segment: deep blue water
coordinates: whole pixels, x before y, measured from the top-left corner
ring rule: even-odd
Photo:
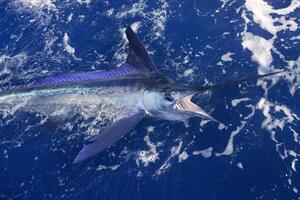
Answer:
[[[181,123],[158,120],[147,118],[116,144],[93,158],[76,165],[71,163],[85,143],[84,139],[102,130],[105,123],[93,118],[83,118],[79,113],[65,119],[58,119],[51,123],[44,123],[45,116],[20,111],[2,110],[0,118],[0,199],[175,199],[182,200],[215,199],[219,200],[262,199],[280,200],[299,199],[300,189],[299,159],[300,151],[299,121],[300,117],[298,75],[300,64],[300,8],[299,1],[268,0],[198,1],[161,0],[157,1],[144,0],[136,1],[127,0],[110,1],[91,0],[87,1],[0,0],[0,83],[3,90],[13,86],[32,83],[42,77],[56,74],[110,69],[120,65],[126,58],[126,41],[123,37],[126,26],[133,25],[149,50],[159,71],[179,82],[197,84],[214,83],[233,78],[285,69],[293,70],[290,74],[213,91],[194,100],[223,125],[192,118],[188,127]]]

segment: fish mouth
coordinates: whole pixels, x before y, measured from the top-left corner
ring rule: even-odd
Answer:
[[[211,120],[218,123],[218,121],[211,116],[200,107],[191,101],[192,97],[196,94],[192,94],[187,96],[186,96],[176,101],[176,102],[173,106],[173,108],[181,112],[183,112],[206,119]]]

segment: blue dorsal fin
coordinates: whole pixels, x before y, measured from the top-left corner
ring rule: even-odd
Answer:
[[[126,31],[126,35],[129,42],[129,48],[130,46],[129,52],[126,63],[140,70],[152,72],[154,71],[156,72],[157,71],[155,66],[154,65],[152,60],[143,44],[136,34],[131,28],[132,27],[127,27]]]
[[[66,74],[56,75],[44,78],[36,82],[31,86],[36,87],[43,87],[56,86],[64,84],[80,83],[84,82],[93,81],[100,81],[111,80],[123,77],[140,72],[144,73],[148,73],[157,72],[155,67],[147,51],[140,40],[132,29],[129,26],[126,30],[126,35],[129,42],[129,51],[127,59],[125,64],[118,68],[107,71],[82,72],[78,73]]]
[[[44,78],[34,83],[32,86],[37,87],[58,86],[56,85],[75,83],[82,83],[90,81],[112,80],[115,79],[120,78],[127,75],[137,73],[138,71],[137,69],[125,63],[120,67],[112,70],[106,71],[83,72],[77,73],[56,75]]]

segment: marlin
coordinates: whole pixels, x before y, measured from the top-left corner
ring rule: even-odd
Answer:
[[[141,120],[147,116],[162,119],[176,121],[183,121],[193,117],[199,117],[216,122],[218,121],[191,100],[197,94],[210,90],[251,80],[255,80],[282,72],[276,72],[263,75],[257,75],[236,80],[231,80],[216,84],[199,86],[187,85],[180,85],[158,71],[143,44],[131,27],[128,27],[125,32],[129,43],[129,50],[126,62],[119,67],[108,71],[97,71],[55,75],[38,80],[32,84],[11,89],[0,94],[0,108],[6,108],[22,110],[50,115],[58,115],[61,113],[78,112],[76,113],[91,112],[102,112],[113,122],[101,132],[89,139],[88,144],[84,146],[75,158],[73,163],[78,163],[96,155],[115,143],[138,124]]]

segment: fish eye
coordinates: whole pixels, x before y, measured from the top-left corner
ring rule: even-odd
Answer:
[[[171,94],[166,94],[165,97],[166,100],[170,102],[173,102],[174,100],[174,99]]]

